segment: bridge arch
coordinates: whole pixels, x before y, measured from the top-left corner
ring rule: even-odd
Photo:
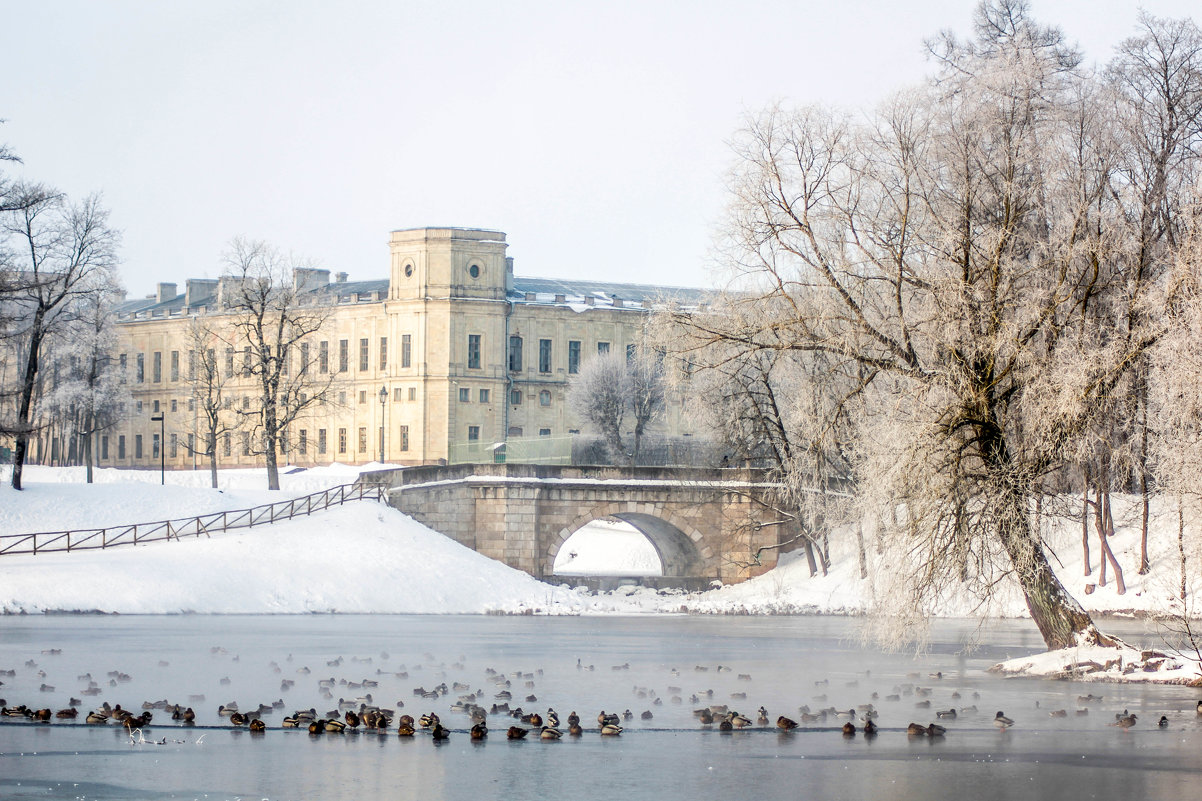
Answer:
[[[711,563],[714,555],[711,548],[704,543],[703,535],[687,521],[677,516],[663,504],[636,504],[617,502],[599,504],[591,507],[574,519],[572,523],[553,533],[544,552],[544,575],[553,575],[556,558],[564,543],[581,528],[596,520],[608,518],[618,519],[631,525],[648,539],[659,556],[664,576],[685,576],[696,575]]]

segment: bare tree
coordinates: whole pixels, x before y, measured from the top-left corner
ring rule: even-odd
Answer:
[[[236,430],[237,422],[229,408],[226,386],[234,377],[219,370],[218,349],[226,347],[228,339],[222,336],[221,317],[205,315],[192,318],[185,336],[188,348],[185,380],[190,385],[192,399],[202,426],[200,441],[190,446],[191,451],[208,459],[211,487],[218,488],[218,442],[221,437]]]
[[[259,394],[255,407],[244,415],[250,424],[250,433],[266,462],[269,489],[279,490],[277,451],[288,446],[287,435],[291,424],[310,410],[328,401],[335,378],[333,374],[320,374],[317,369],[318,354],[301,344],[322,330],[332,313],[327,299],[304,287],[288,258],[266,243],[239,239],[232,241],[227,257],[228,271],[223,281],[225,287],[222,301],[230,311],[234,342],[249,349],[248,373],[255,378]]]
[[[15,209],[4,216],[2,232],[21,256],[15,267],[16,287],[12,301],[18,315],[14,324],[22,357],[14,420],[15,442],[12,487],[19,490],[30,437],[34,395],[44,348],[51,333],[71,319],[73,303],[82,296],[114,283],[110,274],[117,262],[116,251],[120,235],[108,225],[108,212],[101,206],[98,196],[90,196],[81,203],[72,205],[63,195],[40,185],[19,183],[10,193]]]
[[[633,465],[637,463],[643,437],[648,428],[658,419],[664,408],[664,379],[662,365],[655,355],[636,350],[629,358],[617,353],[601,354],[587,361],[569,387],[568,402],[573,414],[600,433],[613,460]],[[632,426],[631,440],[624,439],[624,429],[629,422]]]

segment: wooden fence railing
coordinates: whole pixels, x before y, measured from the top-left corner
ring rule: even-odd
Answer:
[[[0,535],[0,556],[9,555],[98,549],[193,537],[207,536],[212,533],[267,524],[309,514],[351,501],[368,499],[379,500],[384,498],[386,488],[379,484],[355,483],[341,485],[304,496],[245,509],[217,512],[179,519],[79,530]]]

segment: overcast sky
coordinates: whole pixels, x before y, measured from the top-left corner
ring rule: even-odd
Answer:
[[[426,0],[233,2],[0,0],[0,56],[6,64],[0,87],[0,137],[25,160],[15,173],[56,185],[76,197],[99,190],[124,236],[122,273],[131,296],[147,294],[157,282],[219,275],[225,244],[236,235],[262,239],[359,280],[387,276],[389,231],[424,226],[486,227],[506,231],[519,275],[703,286],[714,283],[707,254],[714,226],[721,219],[730,140],[745,115],[776,101],[866,108],[929,71],[922,40],[944,27],[968,35],[975,0],[732,0],[560,2]],[[1137,3],[1121,0],[1033,0],[1036,18],[1059,26],[1084,49],[1088,61],[1106,62],[1116,44],[1135,31]],[[1198,0],[1144,0],[1142,6],[1157,16],[1188,16]]]

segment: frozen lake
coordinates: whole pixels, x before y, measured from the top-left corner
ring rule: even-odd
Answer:
[[[370,796],[465,800],[608,796],[678,801],[726,797],[844,799],[899,797],[930,799],[1052,798],[1193,798],[1202,776],[1202,723],[1194,708],[1202,692],[1190,688],[1103,685],[995,678],[982,670],[1001,659],[1043,649],[1033,626],[1025,622],[997,624],[984,635],[991,644],[965,656],[960,641],[970,626],[949,621],[938,624],[932,649],[922,657],[883,654],[857,645],[850,621],[832,618],[348,616],[216,617],[29,616],[0,618],[0,670],[6,704],[59,709],[86,687],[88,672],[103,691],[82,701],[86,710],[105,700],[141,712],[142,701],[166,699],[196,708],[198,726],[184,729],[159,710],[139,746],[117,726],[0,721],[0,797],[7,799],[247,798],[294,799]],[[579,712],[587,732],[578,740],[508,742],[503,735],[512,718],[491,715],[488,741],[469,741],[467,716],[448,709],[458,693],[434,700],[414,696],[413,689],[459,682],[484,693],[478,702],[489,708],[500,688],[487,675],[489,667],[510,677],[514,705],[533,711]],[[314,706],[321,713],[368,691],[376,702],[415,715],[436,711],[453,734],[442,744],[423,733],[408,741],[390,734],[321,735],[278,728],[285,713]],[[835,719],[782,734],[772,725],[726,734],[699,725],[694,708],[724,703],[754,719],[758,707],[799,720],[799,706],[846,708],[871,701],[874,692],[882,731],[875,739],[844,738]],[[264,717],[269,730],[261,736],[230,729],[216,707],[234,700],[244,710],[281,699],[286,707]],[[975,707],[978,711],[959,714],[939,740],[906,736],[908,722],[930,723],[936,709]],[[620,738],[602,738],[596,732],[596,714],[601,710],[634,713]],[[1111,725],[1123,708],[1139,714],[1139,723],[1129,731]],[[1014,729],[999,732],[990,722],[998,709],[1017,721]],[[335,678],[331,699],[320,696],[318,679]],[[1089,693],[1104,696],[1101,702],[1077,703]],[[1141,628],[1126,628],[1124,636],[1139,641]],[[129,676],[111,687],[110,670]],[[379,682],[376,688],[349,685],[365,679]],[[1155,726],[1161,714],[1170,717],[1166,730]]]

